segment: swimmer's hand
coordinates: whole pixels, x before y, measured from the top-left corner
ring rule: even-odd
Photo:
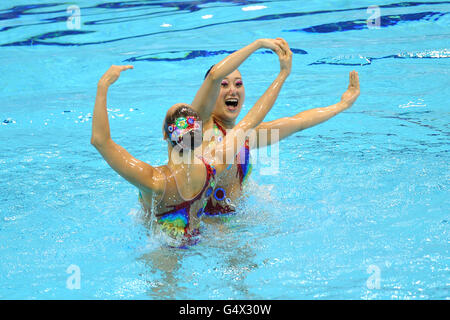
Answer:
[[[345,104],[347,108],[353,105],[360,93],[359,78],[358,74],[357,72],[353,70],[349,75],[349,85],[347,91],[342,95],[341,99],[341,103]]]
[[[112,65],[107,71],[101,78],[98,83],[98,85],[107,88],[115,82],[119,77],[121,72],[125,70],[131,69],[135,68],[131,65],[127,65],[121,66]]]
[[[281,48],[281,41],[276,39],[259,39],[255,41],[258,43],[259,48],[266,48],[271,50],[278,54],[282,49]]]
[[[277,53],[279,57],[280,63],[280,71],[282,74],[283,72],[286,77],[290,74],[292,66],[292,56],[293,54],[289,47],[288,43],[282,38],[278,38],[275,40],[277,40],[280,46],[281,50]]]

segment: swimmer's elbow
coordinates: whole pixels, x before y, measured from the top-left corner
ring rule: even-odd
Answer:
[[[93,136],[92,136],[90,141],[91,145],[97,148],[97,147],[99,144],[99,143],[98,139]]]
[[[249,130],[255,129],[261,122],[262,121],[257,121],[257,119],[252,119],[245,117],[241,120],[235,128],[238,129],[245,131],[245,132]]]
[[[214,82],[222,80],[219,76],[217,72],[217,70],[215,66],[213,66],[209,72],[207,76],[207,79]]]
[[[100,139],[100,138],[93,135],[92,137],[91,135],[91,139],[90,141],[91,145],[92,145],[97,149],[101,147],[107,143],[108,139],[104,138],[105,139]]]

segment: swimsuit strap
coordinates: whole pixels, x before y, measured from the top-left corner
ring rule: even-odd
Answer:
[[[206,180],[201,192],[198,194],[195,200],[197,200],[201,197],[203,193],[210,184],[211,179],[215,178],[216,171],[214,167],[208,163],[204,157],[199,157],[202,161],[206,168],[207,174]]]
[[[248,138],[247,137],[243,146],[242,146],[240,150],[236,155],[237,175],[239,178],[241,188],[246,179],[251,171],[250,156],[250,151]],[[222,132],[225,137],[226,133],[226,130],[214,119],[213,118],[214,125],[216,125],[218,129]]]
[[[242,189],[243,184],[246,179],[251,171],[252,167],[250,161],[250,152],[249,143],[248,139],[246,139],[244,145],[239,152],[236,157],[237,163],[237,176],[239,177],[241,188]]]
[[[214,124],[218,127],[217,128],[221,131],[224,136],[226,136],[226,131],[214,118],[213,120]]]

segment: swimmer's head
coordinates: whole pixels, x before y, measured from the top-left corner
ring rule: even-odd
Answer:
[[[237,69],[225,77],[222,81],[220,85],[220,91],[213,112],[214,117],[219,119],[226,123],[229,122],[235,122],[242,108],[245,98],[245,90],[242,79],[241,73]],[[207,77],[214,66],[214,65],[205,73],[205,79]]]
[[[212,69],[215,65],[212,65],[207,71],[205,74],[204,79],[206,79],[206,78]]]
[[[179,103],[174,105],[167,111],[163,127],[164,135],[164,139],[168,140],[172,147],[178,146],[183,150],[192,150],[201,145],[202,139],[202,132],[201,121],[198,113],[187,104]]]

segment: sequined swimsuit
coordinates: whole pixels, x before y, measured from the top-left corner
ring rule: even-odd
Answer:
[[[208,201],[204,210],[204,214],[210,216],[214,216],[227,214],[235,212],[235,208],[231,203],[230,199],[226,197],[226,190],[219,186],[213,190],[208,189],[205,194],[209,196]],[[236,156],[237,174],[236,175],[240,182],[241,190],[251,172],[252,166],[250,160],[250,153],[249,142],[247,138],[245,143],[242,147],[239,152]],[[222,133],[224,137],[226,134],[226,130],[219,124],[214,120],[214,124]],[[211,196],[208,195],[212,195],[216,199],[216,203],[214,204]],[[233,166],[230,164],[227,169],[229,169]]]

